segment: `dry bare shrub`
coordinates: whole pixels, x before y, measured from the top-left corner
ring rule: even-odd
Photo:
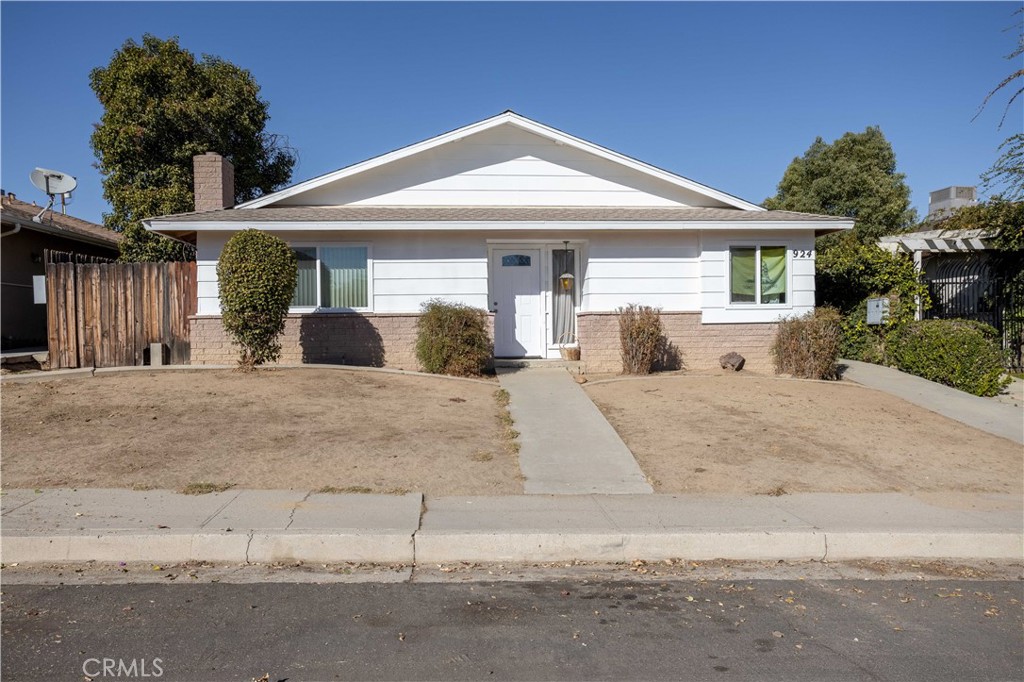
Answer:
[[[627,307],[617,309],[619,323],[621,352],[624,373],[645,375],[651,373],[653,365],[664,352],[666,342],[659,309],[630,303]]]
[[[480,376],[493,354],[493,346],[488,332],[486,312],[463,304],[444,301],[440,299],[431,299],[423,304],[417,326],[416,355],[424,370],[430,373],[458,376]]]
[[[787,319],[780,322],[777,334],[771,348],[776,372],[790,374],[796,377],[812,379],[838,379],[837,362],[842,335],[841,330],[842,317],[836,309],[829,307],[821,307],[800,317]]]

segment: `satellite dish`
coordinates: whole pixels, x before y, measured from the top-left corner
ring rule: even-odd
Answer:
[[[33,217],[34,222],[41,223],[43,214],[51,208],[57,195],[61,195],[62,214],[66,205],[71,196],[71,192],[77,187],[77,180],[71,175],[57,171],[40,168],[35,168],[30,175],[31,182],[39,189],[46,193],[50,199],[48,205],[41,210],[38,215]]]
[[[30,179],[36,187],[52,197],[58,194],[68,194],[74,190],[77,186],[77,180],[71,175],[57,171],[40,168],[35,168],[30,175]]]

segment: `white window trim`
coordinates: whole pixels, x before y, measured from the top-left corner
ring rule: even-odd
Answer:
[[[793,251],[790,240],[744,240],[726,242],[725,258],[726,264],[725,273],[725,309],[740,310],[793,310]],[[761,286],[760,278],[755,279],[755,300],[751,302],[732,302],[731,279],[732,260],[731,253],[733,248],[756,248],[756,262],[760,264],[761,248],[766,247],[784,247],[786,257],[786,291],[787,303],[781,304],[770,304],[760,303]]]
[[[317,300],[321,302],[321,279],[319,275],[321,261],[320,256],[320,248],[327,247],[362,247],[367,249],[367,307],[344,307],[336,308],[319,306],[290,306],[288,312],[296,314],[309,313],[336,313],[373,312],[373,284],[374,280],[373,273],[373,250],[372,243],[363,242],[320,241],[310,242],[288,242],[289,248],[316,248],[317,270],[318,274],[317,281]]]

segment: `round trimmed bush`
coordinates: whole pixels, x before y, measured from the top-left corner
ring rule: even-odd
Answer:
[[[227,332],[240,347],[239,366],[245,370],[279,359],[281,348],[279,338],[284,329],[285,319],[297,282],[297,256],[283,240],[255,229],[247,229],[233,235],[222,251],[217,267],[223,324]]]

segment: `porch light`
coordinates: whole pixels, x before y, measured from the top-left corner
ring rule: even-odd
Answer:
[[[574,281],[574,275],[568,271],[560,275],[559,280],[563,290],[568,291],[572,289]],[[563,240],[565,256],[564,262],[568,264],[568,247],[569,241],[567,240]]]

